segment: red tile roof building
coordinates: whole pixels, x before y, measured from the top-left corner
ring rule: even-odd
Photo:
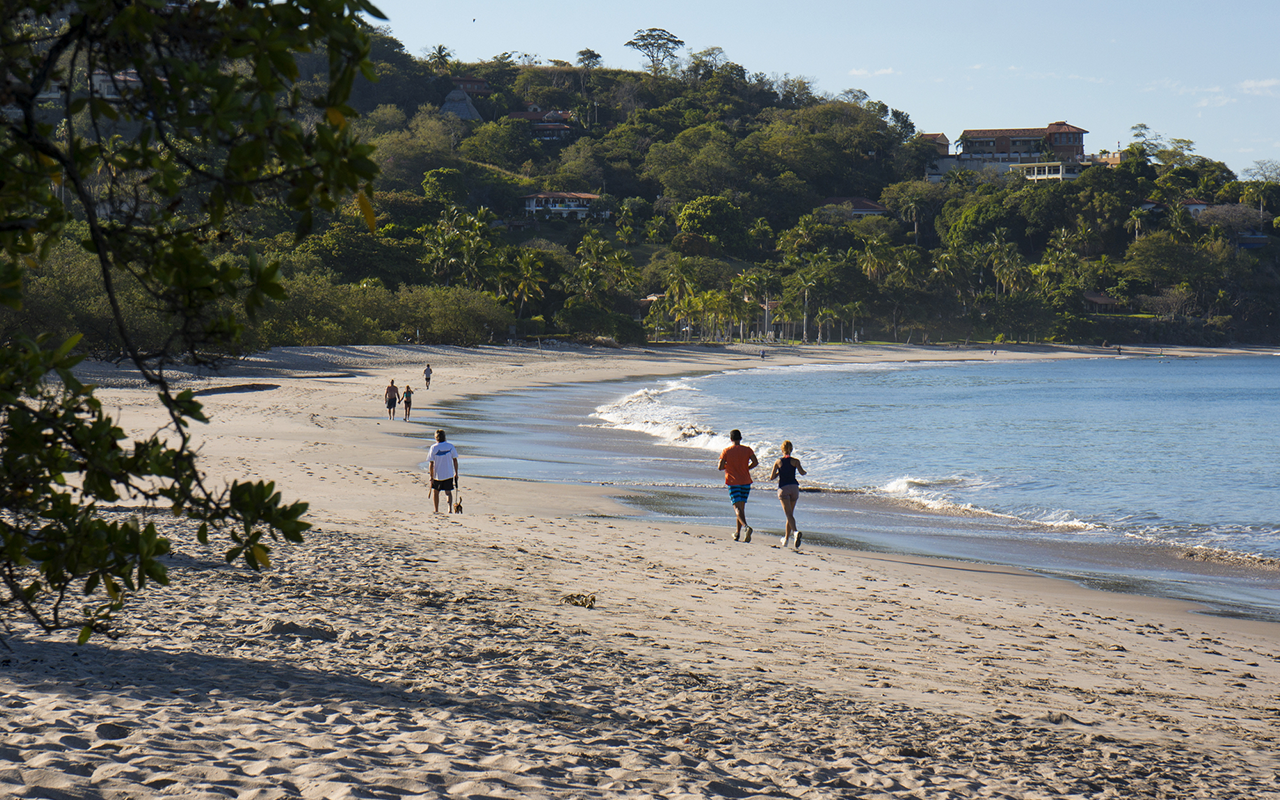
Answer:
[[[1031,160],[1036,160],[1045,154],[1046,147],[1056,161],[1079,161],[1085,154],[1083,138],[1088,131],[1060,120],[1042,128],[978,129],[965,130],[958,141],[962,144],[964,155],[990,156]]]

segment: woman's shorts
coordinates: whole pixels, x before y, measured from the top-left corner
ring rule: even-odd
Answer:
[[[780,500],[787,500],[798,501],[800,493],[800,489],[798,483],[785,486],[780,486],[777,492]]]
[[[728,487],[730,498],[732,504],[742,503],[746,503],[751,489],[751,484],[744,484],[742,485],[729,485]]]

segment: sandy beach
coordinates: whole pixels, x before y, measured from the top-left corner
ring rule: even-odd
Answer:
[[[406,347],[290,348],[254,356],[215,374],[180,376],[181,386],[198,391],[212,421],[197,432],[202,467],[215,479],[273,479],[286,498],[310,501],[314,526],[304,545],[274,548],[271,569],[256,573],[230,566],[171,517],[157,517],[176,550],[168,560],[173,586],[136,597],[120,621],[122,636],[76,647],[73,634],[44,637],[17,623],[0,648],[0,796],[40,798],[771,797],[824,798],[1280,798],[1280,625],[1197,614],[1188,603],[1103,592],[997,565],[811,547],[799,553],[781,549],[774,535],[735,545],[723,528],[655,523],[616,501],[607,488],[469,478],[465,442],[459,440],[464,514],[433,515],[422,463],[436,405],[472,395],[558,384],[749,367],[760,362],[756,347]],[[770,350],[770,362],[1100,357],[1099,348],[809,347]],[[161,422],[154,398],[127,370],[94,363],[82,371],[130,432],[153,431]],[[415,387],[414,419],[388,421],[381,393],[389,380]],[[421,386],[425,363],[435,371],[429,391]],[[593,594],[594,608],[562,602]]]

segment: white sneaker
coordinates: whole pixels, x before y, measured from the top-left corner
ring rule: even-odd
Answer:
[[[787,533],[781,540],[781,546],[786,547],[790,544],[791,534]]]
[[[745,530],[745,536],[743,540],[744,543],[750,543],[753,531],[753,530],[749,525]]]
[[[797,531],[795,533],[795,549],[799,551],[801,544],[802,536],[801,532]]]

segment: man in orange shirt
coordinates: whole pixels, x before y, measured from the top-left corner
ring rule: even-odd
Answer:
[[[735,428],[729,434],[732,444],[722,451],[717,468],[725,472],[725,480],[736,515],[736,527],[734,541],[750,542],[753,530],[747,523],[745,516],[745,507],[752,483],[751,472],[759,463],[753,450],[741,444],[741,432]],[[745,538],[741,537],[745,527]]]

